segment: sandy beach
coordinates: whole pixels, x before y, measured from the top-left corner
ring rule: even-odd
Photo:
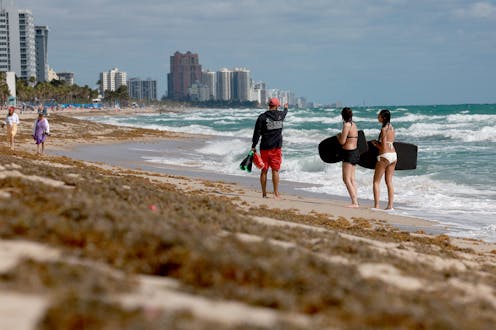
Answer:
[[[38,157],[30,132],[35,113],[22,114],[15,152],[9,151],[4,130],[0,151],[0,329],[360,329],[400,328],[405,329],[492,329],[496,323],[496,244],[446,236],[436,223],[372,210],[365,205],[357,209],[345,208],[346,201],[325,199],[299,193],[288,185],[282,200],[263,199],[256,183],[222,178],[186,167],[158,171],[136,162],[126,162],[118,146],[133,143],[154,143],[158,141],[191,141],[195,136],[170,132],[114,126],[81,120],[73,116],[135,113],[134,109],[120,111],[62,112],[49,115],[51,135],[47,143],[47,154]],[[80,147],[97,144],[105,156],[87,160]]]

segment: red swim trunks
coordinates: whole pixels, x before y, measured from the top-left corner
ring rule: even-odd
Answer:
[[[282,149],[280,148],[273,148],[275,149],[265,150],[260,150],[261,156],[263,161],[265,165],[262,170],[268,170],[269,167],[273,170],[279,171],[282,161]]]

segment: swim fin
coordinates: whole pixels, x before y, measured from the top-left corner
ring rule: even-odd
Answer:
[[[250,151],[250,152],[243,160],[240,164],[240,169],[246,171],[250,173],[252,169],[253,159],[253,151]]]

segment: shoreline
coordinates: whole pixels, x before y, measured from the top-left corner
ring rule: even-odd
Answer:
[[[65,156],[83,161],[87,161],[135,170],[189,178],[196,180],[204,180],[236,185],[237,188],[243,190],[246,195],[250,195],[250,199],[257,199],[257,204],[266,203],[274,207],[288,209],[293,207],[308,213],[312,211],[311,207],[320,212],[346,217],[380,218],[403,230],[411,232],[421,231],[432,234],[445,234],[448,230],[438,222],[391,212],[371,210],[371,207],[363,206],[357,209],[346,208],[348,198],[342,196],[308,192],[300,189],[312,185],[286,180],[281,180],[280,189],[283,195],[282,200],[256,198],[261,192],[259,185],[259,177],[254,173],[244,176],[218,173],[198,168],[194,165],[190,166],[159,164],[154,164],[138,159],[139,153],[132,152],[139,147],[146,148],[147,144],[156,144],[163,141],[150,141],[103,143],[98,145],[90,144],[54,151],[53,155]],[[184,151],[189,149],[189,143],[191,139],[195,140],[198,136],[189,136],[189,138],[170,141],[174,147]],[[361,199],[364,205],[372,205],[372,201],[368,199]],[[271,182],[270,177],[268,181],[269,197]]]

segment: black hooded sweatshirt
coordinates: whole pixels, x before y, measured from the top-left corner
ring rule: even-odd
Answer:
[[[255,148],[258,143],[260,136],[262,137],[261,139],[260,150],[268,150],[276,148],[281,148],[283,140],[282,136],[283,122],[287,114],[288,109],[284,109],[283,111],[275,110],[269,110],[259,115],[255,127],[253,135],[252,144],[252,148]]]

